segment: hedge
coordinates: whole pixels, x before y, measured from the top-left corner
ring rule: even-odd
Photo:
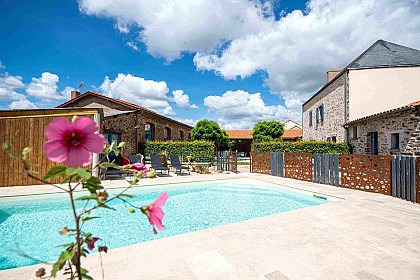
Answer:
[[[351,150],[350,146],[346,143],[323,142],[307,141],[300,141],[296,142],[270,142],[252,143],[252,151],[255,152],[303,152],[317,154],[350,154]]]
[[[213,143],[208,141],[198,141],[185,142],[181,141],[177,141],[159,142],[161,141],[146,142],[145,147],[145,156],[156,155],[160,155],[161,151],[165,151],[169,154],[167,155],[174,154],[185,156],[192,156],[195,161],[212,161],[214,156],[214,152],[215,148]]]

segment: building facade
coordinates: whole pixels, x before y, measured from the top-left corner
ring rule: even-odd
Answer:
[[[140,153],[144,154],[144,146],[147,141],[189,141],[191,136],[191,131],[193,127],[159,114],[144,107],[121,100],[114,99],[92,91],[89,91],[83,94],[76,92],[72,92],[72,99],[58,106],[61,108],[69,108],[73,107],[84,108],[101,108],[105,114],[102,123],[102,132],[110,143],[114,141],[118,143],[122,141],[126,143],[122,151],[125,156]]]
[[[401,153],[405,152],[406,148],[392,149],[389,138],[397,129],[392,127],[402,117],[398,115],[388,115],[382,121],[393,123],[380,128],[374,133],[375,122],[381,123],[383,112],[392,111],[396,108],[406,107],[420,99],[420,51],[381,40],[378,40],[345,68],[332,70],[327,73],[327,83],[313,96],[303,104],[302,112],[303,128],[303,140],[346,142],[353,145],[355,153],[373,153],[378,152],[382,154]],[[399,130],[404,131],[404,135],[400,136],[401,145],[410,138],[416,125],[402,122]],[[366,148],[366,139],[373,143],[377,142],[378,150]],[[358,126],[357,139],[353,137],[353,126]],[[369,116],[377,116],[376,121]]]

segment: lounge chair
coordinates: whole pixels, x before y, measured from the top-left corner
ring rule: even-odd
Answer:
[[[114,177],[118,177],[122,179],[123,179],[124,172],[122,170],[110,167],[103,171],[102,175],[103,177],[102,178],[106,180]],[[121,158],[119,155],[118,157],[113,154],[114,153],[108,155],[109,159],[109,162],[113,162],[119,165],[121,164]],[[107,162],[108,160],[106,157],[103,157],[102,162]]]
[[[131,164],[138,163],[143,163],[144,157],[142,154],[138,154],[134,155],[130,155],[129,158]]]
[[[182,170],[186,169],[188,170],[188,174],[190,174],[190,171],[189,166],[185,166],[180,163],[179,156],[177,155],[170,155],[171,168],[172,166],[175,170],[175,173],[178,169],[179,170],[181,174]]]
[[[153,169],[157,171],[160,170],[162,174],[163,171],[168,171],[168,176],[169,174],[169,168],[162,165],[162,162],[160,156],[156,155],[151,155],[151,169]]]

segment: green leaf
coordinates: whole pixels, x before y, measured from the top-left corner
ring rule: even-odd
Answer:
[[[120,167],[119,165],[112,162],[103,162],[98,166],[102,169],[105,169],[111,167],[117,169],[121,169],[121,165]]]
[[[102,204],[98,207],[106,208],[107,209],[114,210],[115,212],[115,209],[105,204]]]
[[[55,277],[58,271],[62,269],[64,266],[66,261],[71,260],[75,254],[75,252],[71,251],[63,251],[60,255],[59,259],[54,263],[51,273],[52,276]]]
[[[118,146],[117,147],[117,148],[121,148],[125,146],[126,142],[120,142]]]
[[[83,268],[81,268],[82,279],[94,280],[93,279],[90,275],[89,277],[88,273],[89,271]]]
[[[123,197],[134,198],[137,196],[129,194],[126,194],[122,193],[124,194],[119,194],[115,197]]]
[[[22,159],[25,160],[27,159],[27,155],[30,153],[31,149],[30,147],[25,147],[22,152]]]
[[[58,166],[54,166],[50,168],[43,178],[45,180],[53,179],[58,177],[62,177],[65,176],[67,168],[66,166],[61,166],[62,165]]]
[[[96,194],[92,194],[88,196],[82,196],[75,199],[76,200],[97,200],[97,196]]]
[[[88,189],[91,194],[96,194],[97,190],[99,190],[103,189],[103,185],[102,187],[101,182],[98,177],[91,177],[91,178],[87,180],[88,181],[82,183],[83,187],[83,188]]]
[[[66,171],[66,175],[71,176],[77,176],[86,180],[90,179],[92,176],[91,172],[83,168],[68,168]]]
[[[95,217],[88,217],[82,218],[83,222],[85,222],[89,220],[100,218],[102,217],[98,217],[94,216]]]

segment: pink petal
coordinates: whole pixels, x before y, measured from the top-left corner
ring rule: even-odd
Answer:
[[[102,151],[105,141],[105,139],[103,135],[101,134],[89,134],[85,136],[85,140],[83,144],[83,146],[86,150],[97,153],[103,152]]]
[[[164,228],[162,222],[164,215],[164,214],[161,208],[157,208],[155,207],[149,210],[151,215],[150,216],[149,220],[151,224],[157,226],[159,230],[163,230]]]
[[[91,153],[85,149],[81,147],[82,148],[73,148],[69,149],[67,156],[67,160],[65,162],[66,165],[72,167],[83,165],[84,166],[89,165],[91,162]]]
[[[99,126],[91,119],[86,117],[78,117],[71,125],[72,129],[82,132],[85,134],[90,134],[94,133],[98,130]]]
[[[159,208],[163,207],[166,202],[166,201],[168,198],[169,197],[167,193],[166,192],[162,192],[158,197],[152,204],[154,207],[161,207]]]
[[[61,140],[51,140],[44,143],[43,148],[46,155],[48,159],[54,162],[63,162],[67,159],[68,155],[68,148],[64,145],[63,144]]]
[[[64,139],[64,137],[71,125],[70,121],[66,118],[64,117],[60,117],[55,119],[47,125],[45,132],[45,136],[49,138],[50,139]]]

